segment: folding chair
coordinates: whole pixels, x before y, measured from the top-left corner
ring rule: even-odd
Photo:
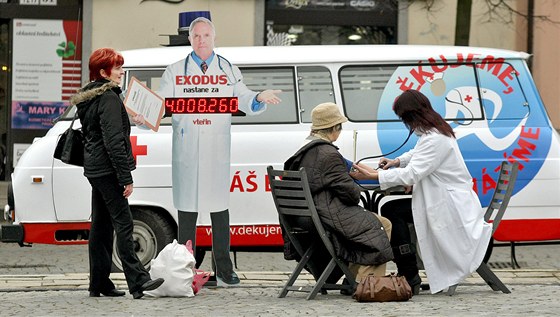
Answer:
[[[336,256],[334,248],[325,231],[317,213],[304,168],[297,171],[274,170],[272,166],[268,166],[267,170],[272,194],[283,230],[301,258],[278,297],[283,299],[289,291],[308,292],[307,300],[314,299],[318,292],[324,293],[328,290],[345,290],[352,292],[355,287],[355,278],[345,263]],[[326,267],[320,275],[314,286],[294,286],[295,282],[306,265],[311,264],[310,260],[315,251],[324,246],[330,255],[331,259]],[[327,279],[338,265],[347,279],[348,284],[336,284],[326,283]],[[312,223],[314,228],[304,228],[300,225],[304,219]],[[300,242],[301,236],[307,236],[305,243]],[[309,238],[308,234],[318,235],[317,238]],[[303,246],[308,243],[308,247]]]
[[[498,227],[507,207],[513,191],[518,171],[518,162],[511,164],[505,161],[502,162],[496,187],[493,196],[484,216],[485,221],[489,221],[495,210],[497,210],[497,213],[493,220],[492,225],[493,225],[492,234],[494,234]],[[476,271],[494,291],[501,291],[504,293],[512,293],[492,271],[486,263],[483,261]],[[457,286],[456,284],[448,288],[447,295],[453,295]]]

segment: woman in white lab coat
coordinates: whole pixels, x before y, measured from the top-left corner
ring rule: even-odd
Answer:
[[[379,180],[381,188],[385,189],[399,185],[414,186],[412,193],[412,214],[422,258],[432,293],[438,292],[463,280],[478,268],[482,261],[491,236],[491,225],[483,220],[483,210],[476,194],[472,189],[472,178],[466,166],[451,127],[432,107],[427,97],[415,90],[409,90],[401,94],[394,103],[393,110],[410,130],[419,136],[419,140],[413,149],[394,159],[382,158],[379,163],[382,169],[378,170],[359,164],[353,166],[357,171],[351,174],[355,179],[370,179]],[[420,282],[418,278],[415,283],[419,286]]]

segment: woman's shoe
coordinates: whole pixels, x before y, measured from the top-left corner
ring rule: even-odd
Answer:
[[[407,279],[407,281],[409,284],[411,288],[413,295],[418,295],[420,290],[421,285],[421,281],[422,281],[418,273],[413,278],[409,279]]]
[[[348,288],[344,288],[340,290],[340,294],[348,296],[352,296],[354,294],[357,283],[355,283],[353,288],[351,290],[348,286]],[[342,285],[346,286],[347,285],[349,286],[350,284],[347,278],[344,278],[342,284]]]
[[[154,290],[163,284],[164,280],[163,278],[158,278],[154,280],[149,280],[142,285],[139,290],[132,293],[134,299],[139,299],[143,297],[144,295],[144,291]]]
[[[216,278],[216,285],[220,287],[238,286],[239,283],[240,285],[240,280],[235,272],[234,273],[233,271],[228,274],[223,274],[217,273],[215,274]]]
[[[101,295],[109,297],[115,297],[124,296],[125,294],[125,292],[124,291],[120,291],[116,289],[112,289],[112,290],[106,292],[102,292],[90,291],[89,296],[92,297],[100,297]]]

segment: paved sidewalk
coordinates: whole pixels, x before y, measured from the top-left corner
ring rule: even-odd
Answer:
[[[65,246],[35,245],[30,248],[21,248],[17,245],[0,243],[0,316],[220,316],[402,316],[518,316],[522,317],[545,316],[557,316],[560,311],[560,245],[522,246],[517,248],[517,258],[522,269],[510,270],[510,253],[507,247],[495,248],[489,263],[493,270],[511,291],[509,295],[493,291],[475,274],[458,287],[455,295],[450,297],[443,294],[432,295],[427,291],[423,291],[408,302],[398,303],[359,303],[332,290],[328,295],[318,295],[315,300],[306,301],[306,294],[290,292],[285,299],[277,296],[296,262],[283,260],[283,253],[237,253],[237,272],[241,279],[241,286],[224,289],[205,287],[195,298],[145,298],[133,301],[131,294],[117,298],[89,298],[87,290],[89,267],[87,245]],[[122,274],[113,274],[112,278],[121,290],[127,290]],[[206,260],[202,263],[202,270],[210,270],[210,261]],[[306,273],[301,284],[306,285],[312,281]],[[388,272],[396,271],[394,265],[389,263]]]
[[[129,294],[123,297],[113,298],[106,297],[92,298],[87,296],[87,274],[82,273],[23,275],[0,275],[0,316],[208,316],[402,316],[557,316],[560,309],[560,270],[494,270],[513,293],[507,294],[492,291],[477,275],[471,277],[458,287],[454,296],[439,294],[432,295],[426,291],[406,302],[374,303],[358,303],[351,298],[333,291],[326,295],[318,294],[315,300],[305,300],[306,294],[290,292],[285,298],[277,298],[281,288],[289,273],[283,272],[238,272],[242,281],[240,287],[220,288],[204,288],[193,298],[151,298],[146,296],[140,300],[133,300]],[[126,289],[122,274],[113,274],[112,278],[120,289]],[[306,273],[301,285],[309,284],[312,278]]]
[[[87,290],[88,284],[88,274],[84,273],[66,273],[64,274],[40,274],[34,275],[30,274],[20,275],[0,275],[0,292],[35,291],[64,290]],[[556,285],[560,286],[560,269],[519,269],[515,270],[497,269],[493,269],[497,276],[507,285]],[[290,272],[260,271],[262,272],[237,272],[241,280],[241,288],[257,288],[270,287],[281,288],[288,279]],[[478,285],[485,286],[485,282],[475,273],[461,284],[458,289],[459,292],[463,285],[467,286]],[[118,289],[127,289],[126,282],[122,273],[113,273],[111,277]],[[313,283],[312,275],[306,273],[302,273],[296,284],[307,285]],[[424,274],[421,275],[423,282],[429,282]]]

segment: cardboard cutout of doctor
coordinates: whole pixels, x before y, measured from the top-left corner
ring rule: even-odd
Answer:
[[[174,206],[179,210],[179,239],[181,243],[191,239],[194,245],[196,234],[196,222],[198,214],[210,214],[212,225],[212,249],[217,283],[238,284],[239,280],[233,268],[229,254],[229,198],[230,172],[231,114],[172,114],[173,137],[172,146],[172,177]],[[266,110],[266,104],[278,104],[281,100],[276,96],[281,90],[266,90],[259,93],[249,90],[242,81],[243,77],[239,69],[223,57],[214,53],[215,30],[212,22],[204,17],[198,17],[190,23],[189,37],[193,50],[186,58],[168,66],[163,74],[160,86],[159,95],[165,98],[176,97],[238,97],[239,109],[247,115],[256,115]]]

